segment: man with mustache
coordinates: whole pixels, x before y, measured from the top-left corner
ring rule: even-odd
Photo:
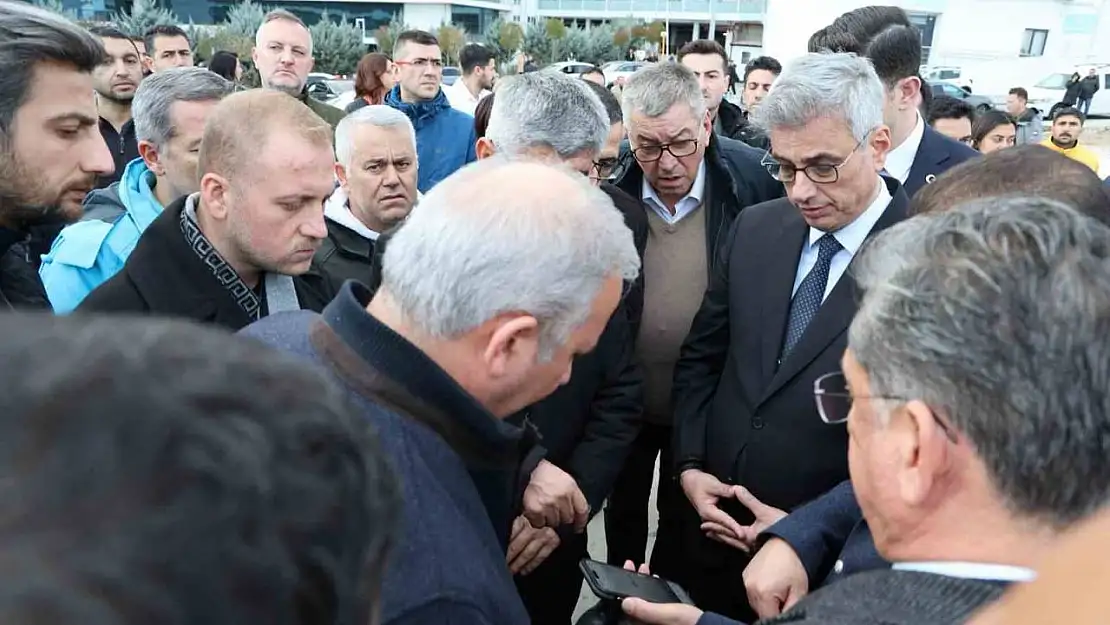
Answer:
[[[1057,110],[1053,117],[1050,136],[1040,144],[1086,165],[1097,173],[1099,172],[1100,162],[1098,154],[1086,146],[1079,145],[1079,139],[1083,132],[1085,119],[1085,115],[1075,108],[1069,107]]]
[[[90,29],[91,33],[99,38],[107,53],[107,59],[93,70],[93,84],[95,88],[100,131],[113,156],[114,172],[110,175],[101,176],[98,182],[98,188],[104,188],[120,180],[128,163],[139,158],[139,154],[131,110],[131,105],[137,88],[143,77],[141,58],[135,43],[121,31],[109,26],[98,26]]]
[[[112,173],[112,157],[97,129],[98,120],[92,74],[107,58],[103,47],[93,35],[59,16],[22,3],[0,2],[0,155],[0,310],[15,308],[45,308],[49,306],[40,280],[31,264],[26,243],[31,228],[75,221],[81,214],[82,199],[94,187],[97,176]]]
[[[330,288],[323,278],[309,269],[316,250],[327,233],[322,206],[332,191],[334,159],[330,126],[295,99],[273,90],[251,90],[227,97],[210,112],[200,146],[197,171],[201,190],[172,202],[145,230],[121,271],[89,294],[76,311],[128,312],[182,317],[237,330],[268,314],[301,308],[319,311],[331,298]]]
[[[263,88],[284,92],[298,99],[317,115],[326,121],[334,129],[345,115],[344,111],[309,97],[306,90],[306,82],[314,64],[312,35],[303,21],[291,12],[277,8],[267,14],[257,32],[252,58],[258,70]]]

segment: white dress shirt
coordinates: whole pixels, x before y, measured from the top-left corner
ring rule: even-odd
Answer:
[[[1029,582],[1035,580],[1037,576],[1035,571],[1027,568],[1010,565],[977,563],[957,561],[923,561],[921,562],[910,562],[896,563],[892,565],[893,570],[913,571],[941,575],[956,578],[1008,582]]]
[[[704,198],[706,171],[704,159],[699,167],[695,180],[689,192],[676,203],[673,215],[644,176],[642,183],[642,200],[667,223],[673,225],[692,213],[700,206]]]
[[[924,134],[925,124],[919,113],[914,129],[903,143],[889,151],[886,158],[886,172],[903,184],[907,181]]]
[[[884,182],[877,177],[878,192],[875,198],[866,210],[850,223],[832,234],[842,248],[831,259],[829,273],[822,301],[830,294],[867,237],[890,203],[892,197]],[[804,278],[813,269],[818,259],[819,251],[818,240],[827,233],[810,226],[807,241],[802,249],[792,293],[796,292]]]
[[[482,90],[477,97],[471,93],[461,77],[460,77],[451,85],[443,85],[442,89],[450,104],[454,108],[473,116],[480,100],[491,93],[489,90]]]

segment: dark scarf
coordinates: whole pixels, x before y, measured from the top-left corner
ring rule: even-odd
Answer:
[[[180,223],[186,242],[210,270],[215,278],[231,295],[236,302],[252,320],[259,320],[263,315],[263,298],[246,284],[231,265],[225,260],[200,230],[194,219],[190,215],[190,208],[194,207],[194,198],[189,196],[186,200],[186,207],[181,211]]]

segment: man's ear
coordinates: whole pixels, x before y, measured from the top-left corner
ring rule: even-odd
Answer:
[[[337,162],[334,166],[334,170],[335,176],[339,183],[342,188],[346,189],[348,185],[347,173],[345,167],[341,163]]]
[[[477,159],[482,160],[491,157],[496,153],[496,149],[492,141],[486,137],[478,138],[476,145],[476,149]]]
[[[503,377],[513,369],[512,364],[520,359],[534,360],[538,354],[539,324],[535,317],[520,312],[510,315],[502,315],[488,323],[493,324],[488,330],[489,336],[482,356],[491,377]]]
[[[165,175],[165,169],[160,161],[160,155],[156,146],[152,143],[148,141],[138,141],[138,151],[148,169],[154,173],[157,178]]]
[[[200,182],[200,189],[201,197],[205,207],[205,211],[212,219],[223,220],[227,218],[229,206],[229,190],[227,178],[214,173],[208,173],[203,176]]]
[[[927,499],[938,477],[947,471],[947,466],[951,460],[952,447],[945,431],[938,423],[932,409],[923,402],[914,400],[906,403],[903,408],[905,415],[899,428],[898,437],[899,453],[898,457],[899,485],[903,500],[911,504],[917,504]]]

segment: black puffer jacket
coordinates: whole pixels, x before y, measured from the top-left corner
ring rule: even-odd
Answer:
[[[50,305],[40,278],[31,260],[27,234],[5,228],[0,228],[0,310],[50,310]]]

